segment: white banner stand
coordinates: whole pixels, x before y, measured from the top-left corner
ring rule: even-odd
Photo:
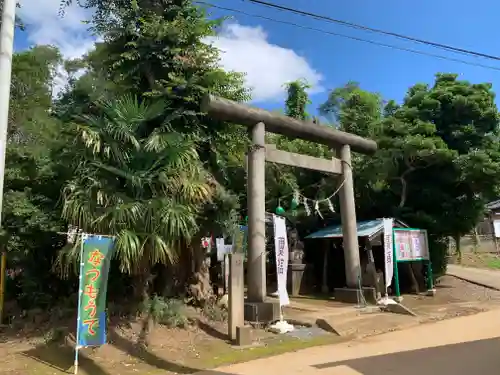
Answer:
[[[283,315],[283,306],[289,305],[290,302],[287,290],[287,276],[289,257],[288,243],[285,218],[277,215],[273,215],[275,246],[275,251],[276,267],[278,288],[277,293],[279,298],[280,308],[280,320],[270,326],[271,330],[277,333],[286,333],[294,330],[293,326],[285,321]]]

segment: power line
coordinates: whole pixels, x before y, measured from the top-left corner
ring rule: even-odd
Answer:
[[[483,68],[498,71],[500,71],[500,67],[496,67],[479,63],[470,62],[465,60],[455,58],[441,55],[393,45],[344,34],[333,32],[327,30],[301,25],[293,22],[275,19],[270,17],[246,12],[232,8],[224,7],[203,1],[195,1],[195,3],[205,5],[214,8],[240,14],[251,17],[267,20],[273,22],[287,25],[307,30],[318,32],[329,35],[335,36],[379,46],[412,53],[435,58]]]
[[[353,23],[336,19],[322,15],[308,12],[293,8],[288,7],[259,0],[240,0],[287,12],[289,12],[303,16],[310,17],[319,20],[330,22],[357,29],[395,37],[406,40],[454,52],[500,61],[500,57],[479,52],[460,48],[448,45],[421,39],[392,32]]]

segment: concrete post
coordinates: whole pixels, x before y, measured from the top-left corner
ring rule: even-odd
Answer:
[[[244,257],[244,253],[233,253],[228,255],[229,259],[229,277],[228,310],[229,314],[228,319],[228,333],[230,340],[234,341],[237,337],[237,327],[241,327],[244,326],[244,271],[243,267]]]
[[[357,225],[355,209],[355,201],[353,183],[350,145],[343,145],[338,152],[342,165],[342,177],[344,182],[342,187],[339,192],[340,204],[340,210],[342,223],[344,255],[345,259],[346,281],[348,288],[358,288],[358,278],[361,272],[358,240],[357,233]]]
[[[247,260],[248,274],[248,281],[247,285],[249,302],[263,302],[266,295],[265,230],[265,124],[261,122],[251,128],[252,145],[248,153],[248,171],[247,186],[248,208],[248,256]]]

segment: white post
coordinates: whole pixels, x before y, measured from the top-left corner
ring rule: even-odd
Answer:
[[[0,33],[0,229],[1,227],[1,218],[3,199],[3,193],[5,166],[5,159],[7,140],[8,117],[9,111],[10,94],[13,48],[14,38],[15,20],[16,0],[3,0],[2,19]]]

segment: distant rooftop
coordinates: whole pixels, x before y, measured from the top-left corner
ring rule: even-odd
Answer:
[[[498,200],[497,200],[490,202],[486,204],[486,209],[488,210],[492,210],[500,208],[500,199]]]

